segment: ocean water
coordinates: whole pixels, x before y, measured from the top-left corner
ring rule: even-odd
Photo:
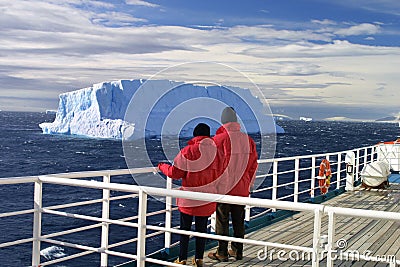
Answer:
[[[40,113],[0,112],[0,178],[68,172],[127,168],[121,141],[93,139],[61,135],[43,135],[38,124],[45,121],[53,121],[54,116]],[[400,134],[400,129],[397,124],[384,123],[326,122],[282,121],[278,123],[285,129],[286,133],[277,137],[275,157],[281,157],[339,151],[372,145],[382,141],[395,140]],[[32,208],[33,185],[0,185],[0,213]],[[43,201],[45,206],[88,200],[88,196],[101,198],[100,192],[72,187],[45,185],[43,192],[44,197]],[[21,215],[16,217],[0,218],[0,228],[3,232],[0,236],[0,243],[31,237],[32,233],[32,215]],[[30,258],[31,244],[25,244],[10,248],[0,248],[0,266],[28,266],[32,263]],[[43,217],[42,233],[46,234],[79,226],[86,226],[87,222],[70,218],[61,218],[46,214]],[[95,246],[99,245],[101,232],[97,229],[85,231],[85,236],[78,233],[55,239],[62,241],[73,240],[80,244]],[[53,259],[66,255],[70,255],[80,251],[64,247],[42,243],[42,253],[43,260]],[[134,198],[113,203],[111,217],[118,218],[136,214]],[[99,266],[99,256],[92,254],[79,259],[53,265],[55,266]],[[110,239],[120,241],[136,236],[132,230],[119,227],[112,227],[110,233]],[[92,205],[88,207],[71,208],[66,211],[96,216],[101,216],[101,205]],[[158,144],[155,140],[153,148],[152,142],[148,142],[148,150],[157,158]],[[149,210],[161,209],[163,204],[155,199],[151,199]],[[132,177],[126,176],[116,177],[114,182],[134,183]],[[135,246],[126,246],[117,251],[127,252],[135,250]],[[150,222],[156,225],[162,225],[164,221],[160,218],[155,218]],[[126,261],[120,258],[112,258],[111,265]],[[153,242],[159,244],[158,239],[154,238]],[[89,261],[93,265],[86,265]]]

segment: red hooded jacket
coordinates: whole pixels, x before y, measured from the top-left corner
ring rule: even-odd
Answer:
[[[250,190],[253,185],[258,165],[257,161],[258,157],[255,143],[251,137],[240,131],[240,124],[236,122],[229,122],[220,127],[213,138],[217,146],[218,151],[224,155],[222,161],[223,169],[222,167],[223,173],[219,175],[217,189],[219,194],[233,195],[238,196],[249,196]]]
[[[173,166],[165,163],[161,163],[157,166],[164,174],[173,179],[182,179],[182,185],[181,190],[212,193],[216,193],[215,186],[213,183],[218,177],[218,173],[221,168],[219,161],[221,157],[217,157],[217,149],[213,139],[205,136],[197,136],[190,140],[187,146],[182,149],[175,158]],[[186,199],[181,199],[177,198],[177,203],[179,210],[183,213],[195,216],[210,216],[216,209],[216,202],[208,202]]]

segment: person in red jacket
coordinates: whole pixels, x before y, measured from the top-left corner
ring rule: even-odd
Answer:
[[[193,132],[194,138],[189,141],[187,146],[182,149],[175,158],[172,166],[166,163],[158,163],[159,170],[167,176],[173,179],[182,179],[182,185],[181,190],[201,192],[216,193],[215,187],[213,183],[218,177],[219,169],[221,168],[218,164],[217,149],[213,140],[210,136],[210,128],[207,124],[201,123],[195,127]],[[195,221],[195,231],[203,233],[207,233],[207,224],[209,216],[215,212],[216,206],[216,202],[207,202],[185,199],[177,199],[177,203],[180,214],[180,230],[191,230],[193,216]],[[196,250],[193,262],[197,266],[203,266],[203,258],[206,239],[204,238],[196,237]],[[179,258],[174,262],[180,264],[186,264],[187,260],[189,236],[185,235],[180,235],[180,251]]]
[[[257,162],[258,156],[255,143],[251,137],[241,131],[240,125],[237,121],[236,113],[232,107],[228,107],[223,110],[221,117],[222,126],[218,129],[214,138],[217,148],[224,156],[222,173],[219,175],[217,187],[218,193],[222,194],[248,197],[252,186],[253,186],[258,164]],[[216,234],[227,236],[229,235],[229,216],[231,216],[234,237],[240,238],[244,238],[245,230],[244,220],[245,212],[245,206],[232,204],[218,203],[216,210]],[[209,258],[220,261],[228,261],[229,256],[235,257],[239,261],[243,256],[243,243],[235,242],[231,242],[231,249],[228,251],[228,241],[220,240],[218,248],[216,252],[210,252],[208,255]]]

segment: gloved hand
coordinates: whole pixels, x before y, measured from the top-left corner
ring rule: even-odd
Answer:
[[[170,166],[169,164],[160,162],[159,164],[158,162],[158,169],[165,174],[167,171],[169,166]]]

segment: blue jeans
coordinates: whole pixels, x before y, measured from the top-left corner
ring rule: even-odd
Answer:
[[[207,228],[208,216],[195,216],[190,215],[180,212],[180,229],[190,231],[192,223],[194,217],[195,221],[195,231],[202,233],[207,233]],[[187,260],[188,248],[189,240],[189,236],[185,235],[180,235],[180,253],[179,258],[182,262],[182,260]],[[206,238],[196,237],[196,246],[195,259],[203,259],[205,247]]]

